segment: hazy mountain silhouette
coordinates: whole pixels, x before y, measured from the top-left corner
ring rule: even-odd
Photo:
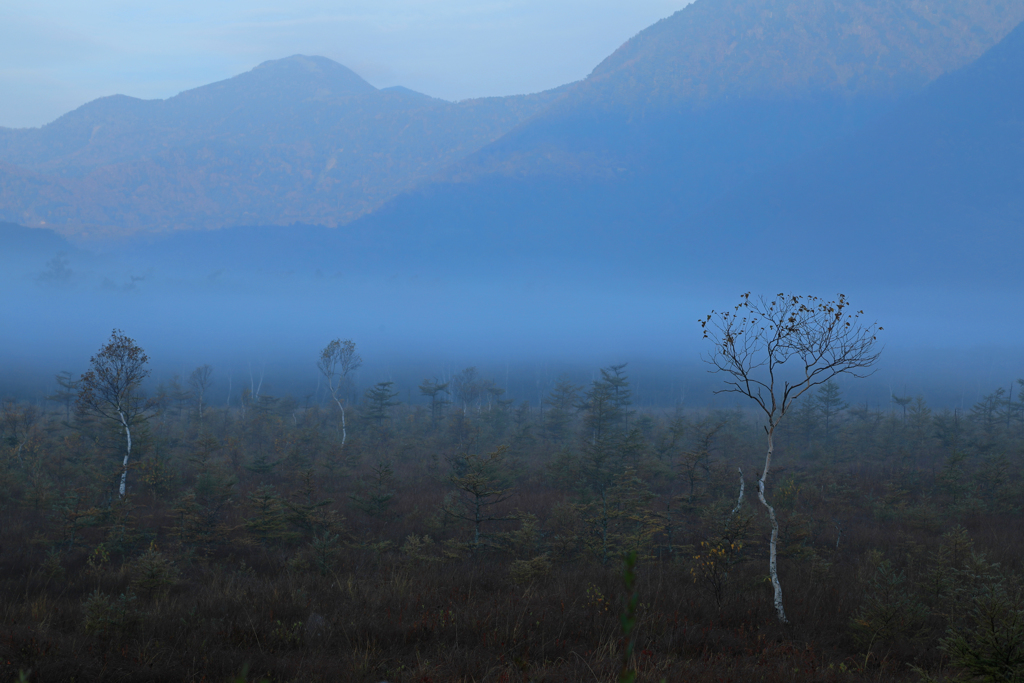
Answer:
[[[423,253],[430,248],[440,253],[476,249],[496,257],[514,251],[549,256],[552,262],[580,260],[581,252],[617,254],[635,251],[638,258],[679,253],[665,246],[705,243],[699,231],[712,222],[709,207],[738,204],[738,188],[748,188],[859,130],[921,90],[940,73],[969,63],[1011,31],[1024,15],[1024,3],[968,2],[915,3],[911,2],[701,0],[637,35],[543,112],[446,171],[444,180],[416,188],[346,228],[353,236]],[[809,198],[789,193],[794,209]]]
[[[199,228],[258,222],[268,224],[307,221],[331,225],[347,221],[494,139],[557,97],[557,90],[537,95],[446,102],[403,88],[376,89],[347,68],[322,57],[296,56],[263,64],[240,76],[185,92],[166,100],[145,101],[123,96],[105,97],[87,104],[39,129],[0,129],[0,218],[37,225],[48,224],[117,231],[176,227]]]
[[[916,91],[941,74],[973,61],[1024,19],[1024,2],[944,0],[936,3],[850,0],[699,0],[638,34],[605,60],[544,113],[478,153],[450,177],[466,179],[487,171],[526,176],[549,172],[571,176],[610,177],[659,169],[678,153],[687,156],[675,164],[684,172],[697,161],[711,163],[710,171],[776,162],[780,156],[797,154],[840,131],[852,129],[899,98]]]
[[[1001,0],[946,0],[930,3],[900,0],[700,0],[635,36],[600,64],[586,80],[540,95],[445,102],[402,88],[375,89],[347,68],[323,58],[297,56],[265,63],[240,76],[151,102],[117,95],[92,102],[39,129],[0,130],[0,219],[35,225],[56,225],[69,232],[313,223],[331,226],[347,223],[431,177],[443,181],[399,201],[401,221],[437,214],[447,223],[454,201],[469,230],[480,230],[473,212],[498,213],[508,222],[510,205],[531,221],[529,196],[540,190],[545,213],[615,215],[638,205],[657,214],[689,213],[761,172],[793,160],[857,128],[942,73],[971,62],[1024,18],[1024,3]]]
[[[1023,23],[974,63],[941,77],[865,127],[814,152],[751,178],[694,209],[679,204],[652,181],[648,187],[625,179],[612,184],[591,178],[511,177],[496,173],[468,182],[440,183],[403,196],[378,212],[342,228],[249,228],[207,233],[181,233],[159,243],[159,254],[209,272],[222,264],[226,253],[256,269],[375,273],[399,277],[459,277],[478,282],[496,278],[575,280],[579,282],[649,279],[651,286],[672,282],[732,282],[768,274],[774,279],[840,283],[978,285],[1020,281],[1019,254],[1024,252],[1024,102],[1024,27]],[[137,242],[133,258],[145,263],[149,246]]]
[[[833,271],[869,270],[874,277],[903,282],[938,281],[971,285],[998,284],[1020,279],[1020,254],[1024,252],[1024,67],[1024,23],[974,63],[940,79],[887,116],[816,155],[739,188],[695,218],[690,225],[721,239],[746,235],[749,263],[768,252],[798,254],[804,263]]]

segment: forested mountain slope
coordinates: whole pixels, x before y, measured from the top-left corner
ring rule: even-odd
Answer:
[[[510,224],[535,223],[549,215],[620,217],[639,206],[643,214],[682,216],[761,172],[787,163],[852,131],[941,74],[973,61],[1024,19],[1024,2],[1013,0],[919,2],[846,0],[699,0],[630,39],[581,82],[538,95],[445,102],[400,88],[378,90],[348,69],[325,58],[296,56],[266,63],[242,75],[153,102],[113,95],[90,103],[39,129],[0,129],[0,219],[55,227],[70,234],[246,225],[345,224],[419,184],[424,194],[405,199],[383,219],[386,226],[413,221],[428,233],[439,223],[472,232],[486,229],[486,216],[496,211]]]
[[[386,199],[500,136],[558,96],[556,91],[535,95],[446,102],[402,88],[376,89],[347,68],[325,58],[297,56],[265,63],[242,75],[182,93],[166,100],[145,101],[123,96],[105,97],[87,104],[39,129],[0,129],[0,218],[27,224],[56,226],[69,233],[100,229],[115,233],[172,228],[209,228],[248,223],[289,224],[298,221],[336,225],[368,211]]]
[[[859,121],[877,109],[916,91],[938,76],[971,62],[1001,39],[1024,18],[1024,2],[998,0],[925,2],[842,0],[700,0],[641,32],[602,62],[587,79],[576,84],[547,111],[476,155],[474,169],[512,170],[519,175],[558,170],[570,175],[623,173],[614,163],[625,165],[626,174],[664,163],[670,149],[711,158],[714,152],[731,151],[735,154],[715,162],[724,165],[761,154],[775,158],[794,144],[799,147]],[[783,136],[791,138],[769,150],[768,145]],[[713,126],[723,114],[730,126]],[[720,136],[737,140],[730,145]]]
[[[871,276],[889,281],[1003,285],[1020,278],[1019,255],[1024,249],[1024,105],[1024,23],[975,63],[937,80],[928,89],[871,126],[782,171],[739,188],[691,222],[697,233],[746,238],[750,263],[769,252],[800,254],[805,265],[834,272],[868,268]]]
[[[346,228],[356,238],[415,249],[436,248],[438,254],[464,249],[479,259],[500,259],[514,252],[547,259],[550,264],[579,262],[585,252],[606,256],[618,270],[639,259],[648,274],[653,263],[664,263],[669,272],[698,274],[709,266],[708,254],[733,253],[756,233],[757,211],[732,221],[725,214],[744,204],[744,194],[779,178],[781,170],[798,166],[889,114],[911,122],[916,113],[892,114],[902,106],[941,112],[949,103],[932,98],[909,101],[941,74],[967,65],[1008,34],[1024,15],[1024,2],[921,3],[836,1],[700,0],[636,36],[540,114],[447,171],[444,179],[409,192]],[[900,176],[911,183],[918,164],[933,170],[944,149],[937,144],[926,160],[904,145]],[[787,193],[788,211],[797,211],[816,198],[805,191]],[[921,182],[925,191],[912,201],[931,207],[930,184]],[[987,163],[978,149],[977,164]],[[974,125],[964,118],[964,132]]]

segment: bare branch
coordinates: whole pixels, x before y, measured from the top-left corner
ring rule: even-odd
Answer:
[[[715,393],[738,393],[752,399],[768,418],[765,427],[768,445],[763,473],[757,482],[759,499],[766,509],[772,526],[769,567],[778,619],[787,622],[783,605],[781,584],[777,572],[777,546],[779,527],[774,510],[765,496],[765,488],[772,461],[774,430],[796,400],[809,389],[827,382],[841,373],[863,378],[878,360],[877,335],[883,329],[875,323],[866,324],[861,321],[862,311],[853,311],[843,293],[831,302],[817,297],[779,294],[772,298],[761,296],[753,298],[747,291],[732,311],[713,311],[700,321],[704,338],[712,341],[712,351],[703,358],[711,367],[709,372],[726,374],[725,388]],[[743,496],[742,474],[740,498],[734,511],[738,510]]]

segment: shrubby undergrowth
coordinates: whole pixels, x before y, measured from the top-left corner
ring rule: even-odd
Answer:
[[[1024,608],[1021,559],[1024,555],[1024,407],[998,390],[967,412],[932,411],[924,398],[897,398],[886,411],[846,405],[834,384],[803,401],[776,432],[776,475],[770,492],[781,525],[780,568],[791,625],[776,622],[767,574],[768,520],[749,499],[737,506],[741,476],[763,460],[763,432],[751,413],[682,408],[634,410],[624,365],[584,388],[561,380],[542,406],[505,401],[500,387],[466,371],[453,384],[423,383],[423,405],[402,403],[388,382],[372,387],[360,403],[349,402],[344,432],[338,405],[251,394],[231,409],[200,403],[178,385],[153,390],[134,436],[125,497],[119,496],[124,434],[66,402],[42,407],[5,400],[0,417],[0,678],[46,681],[228,681],[246,675],[276,681],[613,681],[625,670],[641,681],[1023,680]],[[636,553],[635,582],[628,596],[621,577],[625,553]]]

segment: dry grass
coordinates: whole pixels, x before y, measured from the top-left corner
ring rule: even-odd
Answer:
[[[619,618],[625,599],[618,561],[606,565],[584,544],[562,544],[572,526],[565,514],[588,501],[559,459],[559,448],[483,413],[433,430],[417,411],[398,412],[386,441],[356,425],[343,452],[336,445],[330,416],[312,408],[301,420],[274,413],[209,414],[207,424],[219,425],[204,445],[185,420],[157,415],[141,440],[142,463],[130,474],[131,505],[118,516],[107,491],[117,472],[103,437],[86,423],[70,431],[53,424],[21,463],[5,460],[1,480],[5,502],[0,511],[0,680],[65,681],[234,681],[244,669],[249,680],[439,682],[614,681],[625,645]],[[628,463],[652,491],[640,511],[663,523],[670,502],[675,516],[671,548],[664,527],[640,551],[636,640],[631,667],[641,681],[917,681],[912,665],[940,674],[949,667],[938,647],[945,623],[866,646],[855,642],[850,628],[881,557],[890,560],[917,587],[950,524],[961,523],[1008,575],[1019,575],[1024,554],[1020,459],[1010,460],[1004,479],[1013,492],[996,507],[979,495],[953,505],[941,447],[908,465],[902,449],[910,438],[895,418],[880,416],[875,431],[846,429],[830,452],[782,446],[771,492],[785,529],[780,569],[791,626],[781,626],[774,618],[765,553],[768,525],[748,499],[741,548],[723,571],[721,601],[692,573],[694,548],[721,539],[736,492],[735,465],[752,472],[760,447],[756,428],[733,414],[721,438],[730,450],[714,452],[692,504],[674,459],[685,447],[665,449],[668,419],[655,413],[642,455]],[[469,553],[466,528],[441,515],[443,497],[451,490],[445,456],[468,437],[478,452],[500,443],[520,443],[509,475],[517,491],[497,512],[534,514],[537,533],[526,539],[517,520],[489,523],[487,548]],[[379,516],[353,508],[351,496],[364,491],[373,465],[382,457],[394,462],[393,498]],[[309,527],[285,504],[278,523],[255,530],[249,495],[270,484],[284,503],[310,502]],[[70,491],[78,491],[91,513],[75,522],[73,543],[66,511]],[[964,466],[968,480],[983,467],[986,454],[978,452]],[[193,522],[182,522],[188,494],[199,510]],[[333,535],[337,546],[316,551],[311,541]],[[1021,443],[1006,436],[1003,448],[1012,452]],[[166,466],[165,480],[154,474],[157,460]],[[273,467],[253,466],[258,453]]]

